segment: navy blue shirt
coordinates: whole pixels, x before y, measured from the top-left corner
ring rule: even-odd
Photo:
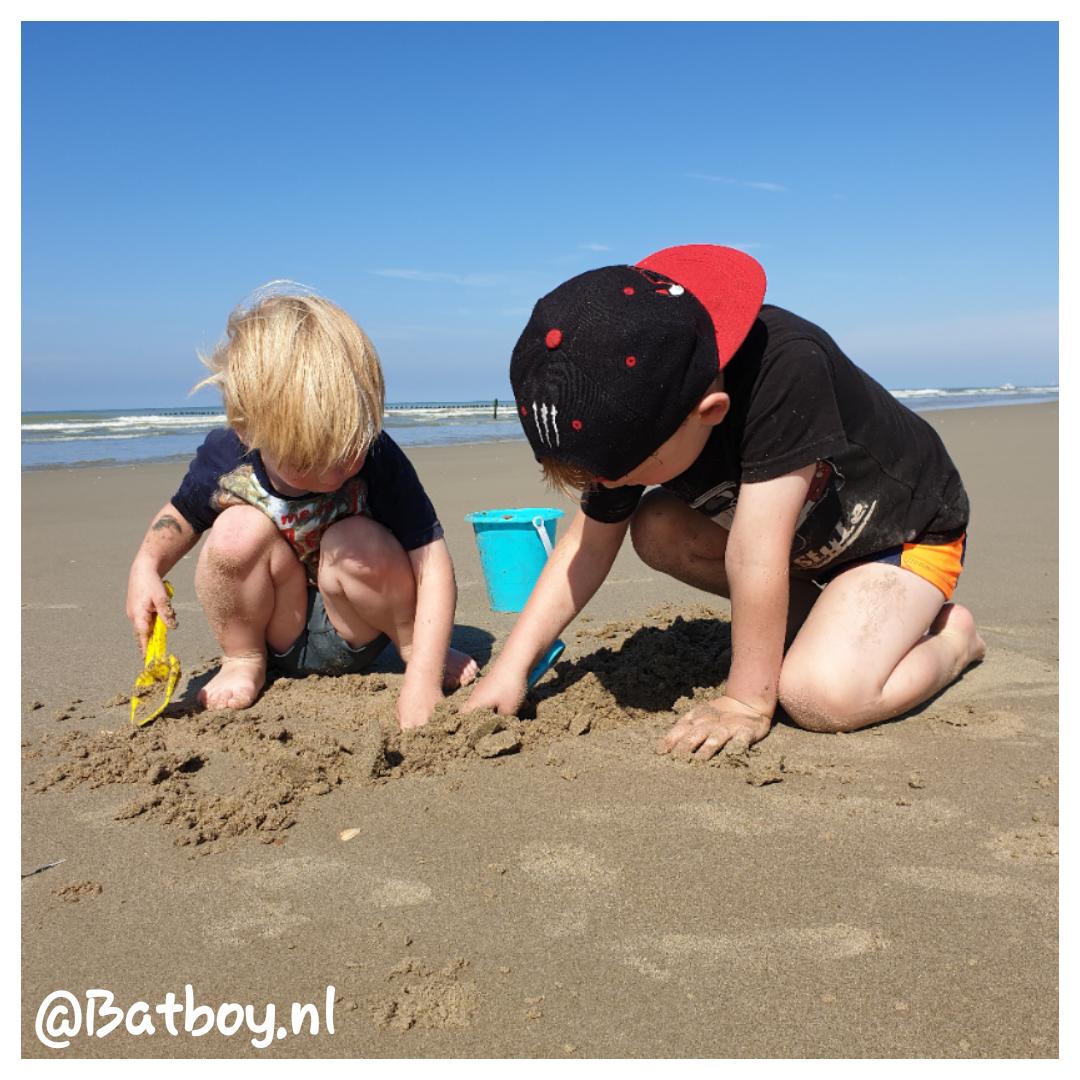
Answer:
[[[443,529],[410,461],[385,431],[377,437],[360,469],[333,492],[286,496],[275,490],[257,450],[249,451],[231,429],[223,428],[208,433],[171,502],[198,533],[209,529],[225,507],[246,504],[255,507],[270,517],[307,569],[310,580],[315,581],[321,537],[332,523],[354,514],[364,514],[388,528],[407,552],[443,537]]]

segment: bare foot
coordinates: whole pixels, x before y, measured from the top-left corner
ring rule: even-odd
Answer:
[[[223,656],[219,672],[198,694],[198,701],[207,709],[246,709],[254,703],[266,681],[267,662],[265,656],[243,656],[233,657]]]
[[[479,668],[475,660],[471,656],[450,647],[447,654],[443,686],[444,692],[450,692],[473,682],[478,676]]]
[[[442,689],[444,693],[450,693],[473,682],[479,674],[479,666],[471,656],[453,648],[448,648],[443,677]],[[412,652],[412,645],[397,648],[399,653],[406,666],[410,663]]]
[[[960,604],[946,603],[941,609],[930,628],[930,635],[938,635],[955,639],[959,650],[960,671],[965,670],[970,665],[983,659],[986,652],[986,644],[977,631],[973,615],[967,608]]]

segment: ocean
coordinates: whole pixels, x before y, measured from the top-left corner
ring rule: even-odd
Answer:
[[[135,409],[23,412],[21,419],[22,466],[24,470],[56,467],[129,465],[138,463],[189,459],[208,431],[225,423],[221,409],[181,406]],[[524,439],[512,402],[487,400],[464,402],[407,402],[387,404],[383,426],[402,447]],[[892,390],[893,395],[914,411],[1058,401],[1058,386],[1018,387],[1007,384],[997,387]]]

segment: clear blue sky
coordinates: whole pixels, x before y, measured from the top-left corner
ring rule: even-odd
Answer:
[[[214,345],[232,305],[274,277],[298,279],[345,306],[369,332],[382,355],[390,400],[509,396],[508,355],[536,299],[567,277],[593,266],[633,262],[670,243],[710,242],[742,247],[764,263],[769,279],[767,299],[825,326],[854,360],[890,388],[1057,382],[1058,139],[1058,35],[1053,23],[371,24],[29,24],[23,32],[23,408],[31,409],[179,404],[202,373],[194,352]]]

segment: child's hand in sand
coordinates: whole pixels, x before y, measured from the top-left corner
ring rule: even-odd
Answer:
[[[411,685],[406,681],[397,699],[396,712],[399,727],[403,730],[414,729],[424,726],[429,720],[438,702],[442,700],[443,694],[439,689],[425,686]]]
[[[130,571],[126,604],[126,613],[133,626],[141,653],[145,653],[148,641],[153,629],[155,615],[159,615],[169,629],[175,629],[177,625],[175,613],[162,578],[152,568],[140,565],[137,559]]]
[[[526,694],[526,682],[524,678],[508,677],[494,669],[479,681],[469,699],[461,711],[466,714],[480,708],[493,709],[501,715],[516,715]]]
[[[725,696],[698,705],[683,716],[656,745],[656,753],[668,753],[686,759],[707,760],[726,747],[726,753],[739,753],[768,734],[772,720],[736,700]]]

